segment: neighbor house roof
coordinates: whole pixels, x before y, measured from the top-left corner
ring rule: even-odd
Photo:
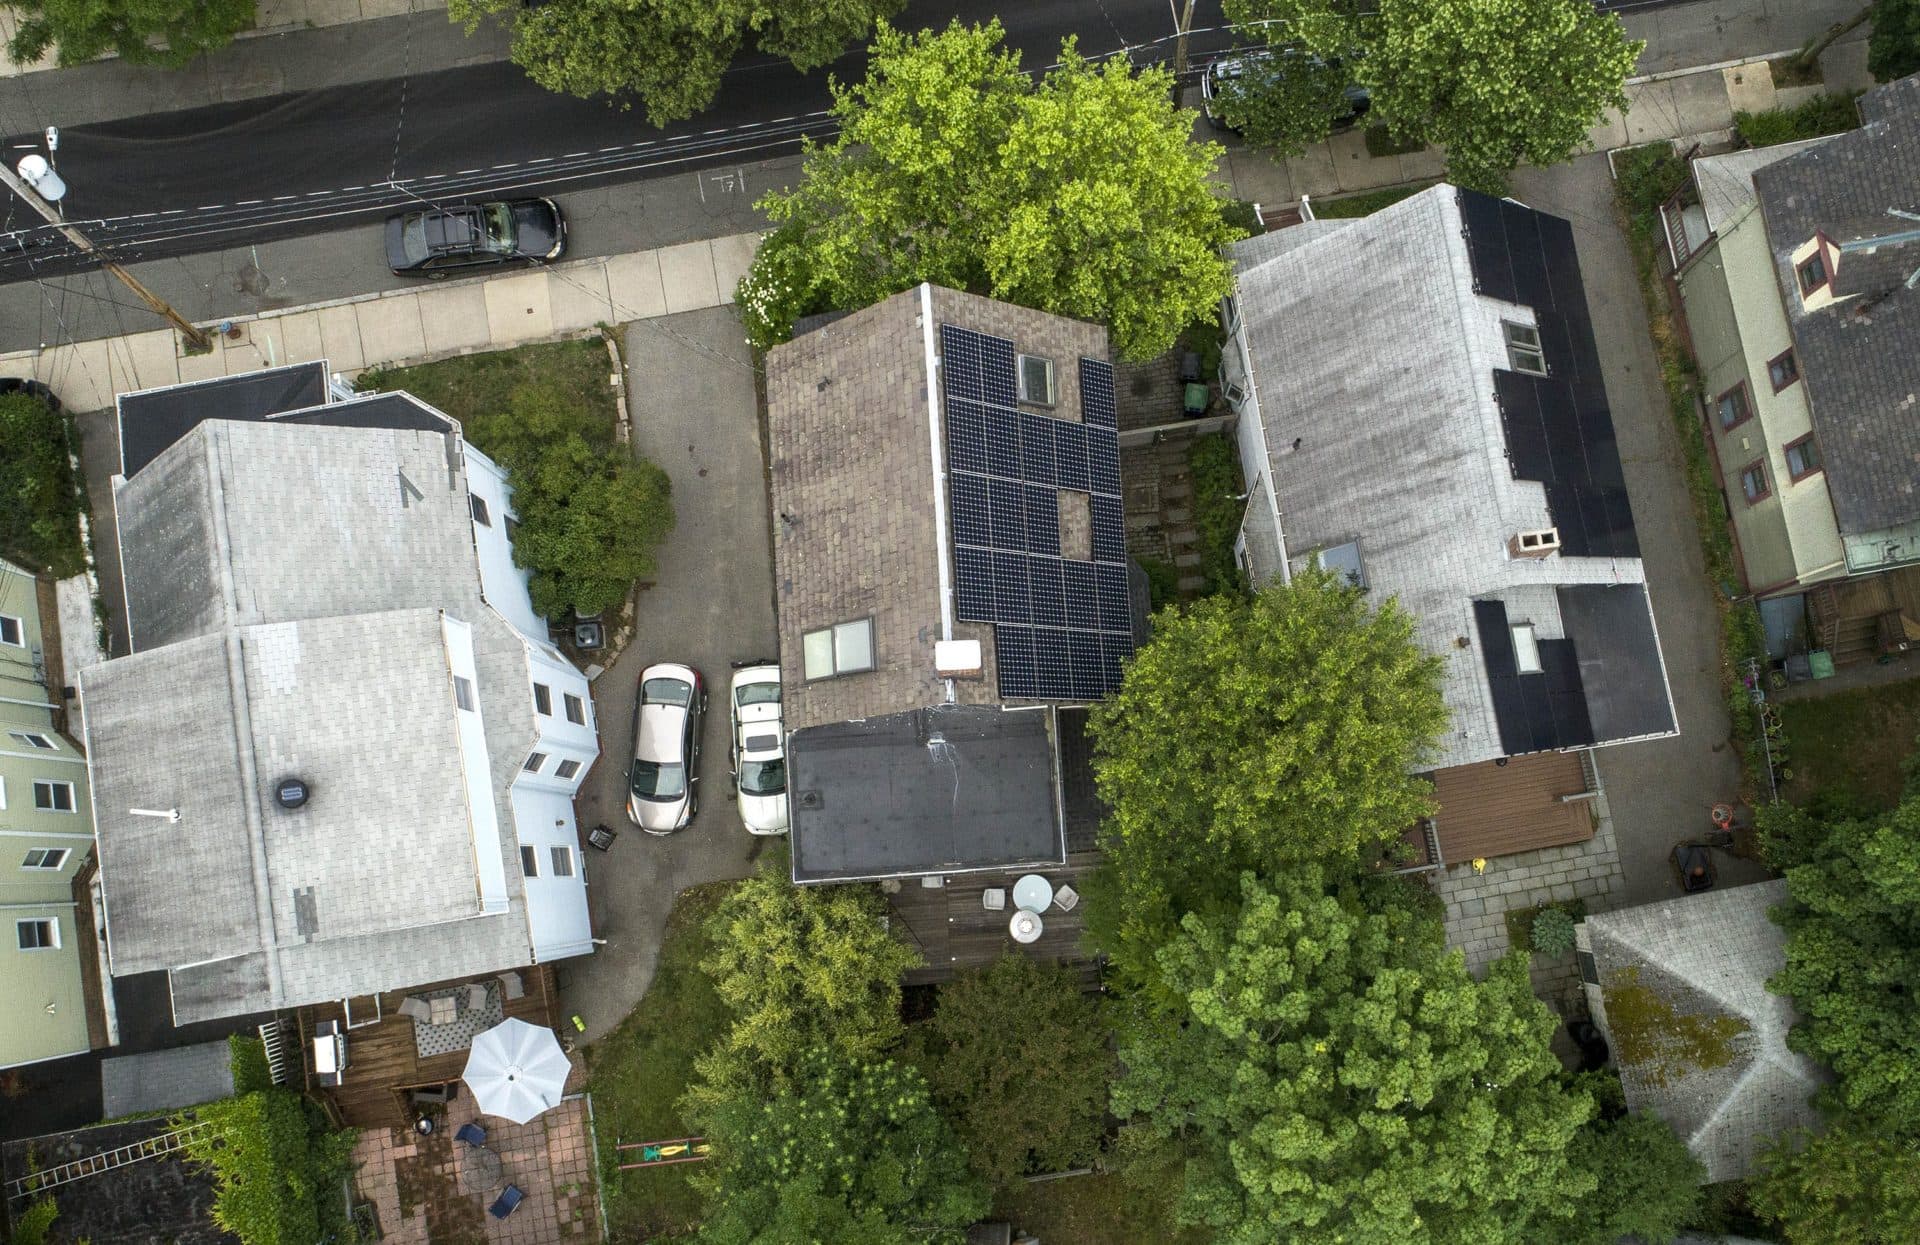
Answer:
[[[1787,882],[1776,880],[1588,916],[1581,927],[1583,969],[1596,1021],[1606,1031],[1630,1108],[1654,1113],[1669,1123],[1707,1167],[1707,1180],[1715,1183],[1747,1176],[1758,1153],[1783,1132],[1819,1121],[1810,1099],[1827,1077],[1816,1062],[1787,1048],[1787,1035],[1796,1018],[1790,1000],[1767,989],[1766,981],[1784,967],[1785,933],[1767,917],[1768,908],[1788,900]]]
[[[1842,531],[1859,533],[1896,527],[1920,518],[1920,289],[1907,286],[1920,261],[1920,143],[1920,75],[1879,87],[1860,101],[1865,124],[1755,172],[1756,187],[1819,443],[1830,494]],[[1799,289],[1793,254],[1818,236],[1840,252],[1831,262],[1835,301],[1809,311]],[[1871,248],[1847,249],[1874,239],[1884,240]]]
[[[1521,753],[1669,733],[1674,721],[1571,229],[1557,217],[1442,185],[1283,249],[1259,238],[1235,245],[1239,313],[1247,338],[1267,462],[1247,464],[1252,497],[1264,504],[1269,480],[1288,557],[1296,568],[1323,554],[1329,564],[1358,572],[1375,600],[1394,595],[1413,614],[1422,646],[1442,660],[1442,690],[1452,721],[1431,762],[1439,768]],[[1536,329],[1549,376],[1514,371],[1504,346],[1503,320]],[[1512,557],[1513,537],[1557,529],[1560,552],[1550,557]],[[1509,637],[1516,624],[1531,624],[1541,668],[1523,670]]]
[[[1708,229],[1717,232],[1744,209],[1756,201],[1753,177],[1757,171],[1813,146],[1829,141],[1830,135],[1805,140],[1698,157],[1692,161],[1692,174]]]
[[[516,862],[510,785],[536,736],[523,638],[482,600],[459,435],[448,420],[413,402],[344,403],[341,420],[225,421],[215,405],[115,491],[134,653],[85,671],[82,684],[114,973],[169,970],[176,1023],[369,993],[403,983],[445,979],[530,961],[529,936]],[[469,652],[485,739],[463,742],[454,715],[452,673]],[[273,801],[277,782],[298,776],[312,791],[307,806],[289,813]],[[178,823],[133,812],[179,810]]]

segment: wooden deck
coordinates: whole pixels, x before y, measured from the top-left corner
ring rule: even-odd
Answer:
[[[340,1087],[323,1087],[314,1079],[311,1041],[316,1025],[329,1020],[346,1021],[345,1010],[338,1002],[301,1009],[297,1013],[301,1057],[307,1090],[332,1104],[345,1124],[361,1128],[404,1127],[413,1116],[407,1090],[458,1082],[468,1055],[463,1051],[421,1059],[417,1052],[413,1021],[396,1013],[404,997],[466,984],[463,980],[428,984],[378,997],[383,1017],[379,1023],[347,1031],[348,1065]],[[506,1016],[557,1029],[560,1016],[553,971],[549,964],[518,969],[525,991],[524,998],[503,1001]],[[353,1000],[356,1019],[373,1014],[373,998]],[[482,983],[495,982],[493,977],[472,979]]]
[[[1443,862],[1449,864],[1584,841],[1596,832],[1591,800],[1562,800],[1589,790],[1586,774],[1579,752],[1554,752],[1511,758],[1505,766],[1489,762],[1440,770],[1434,774],[1436,813],[1433,819]]]
[[[1910,630],[1920,624],[1920,567],[1908,567],[1887,572],[1819,584],[1808,593],[1816,643],[1830,653],[1836,665],[1842,666],[1870,660],[1878,656],[1877,620],[1881,615],[1898,611]]]
[[[1024,945],[1014,942],[1008,930],[1013,911],[1011,891],[1017,877],[1037,871],[1057,888],[1068,882],[1080,891],[1079,883],[1102,859],[1097,851],[1071,852],[1065,866],[1013,872],[949,875],[940,888],[925,888],[913,880],[904,881],[898,891],[888,895],[896,930],[923,953],[926,966],[906,972],[902,982],[908,986],[946,981],[962,970],[982,967],[1015,951],[1050,961],[1093,968],[1093,960],[1081,945],[1085,900],[1069,912],[1054,906],[1042,915],[1043,931],[1037,942]],[[988,887],[1008,890],[1007,908],[997,912],[985,909],[981,898]]]

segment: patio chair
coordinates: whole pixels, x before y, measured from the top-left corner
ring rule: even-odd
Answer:
[[[524,1198],[524,1193],[514,1185],[509,1184],[496,1200],[488,1208],[490,1214],[497,1219],[505,1220],[516,1210]]]
[[[1079,895],[1070,885],[1063,884],[1054,890],[1053,905],[1063,911],[1070,911],[1077,906]]]
[[[488,993],[485,986],[480,984],[471,984],[466,987],[465,998],[465,1006],[470,1011],[480,1011],[486,1007],[488,999]]]
[[[398,1014],[409,1018],[419,1023],[431,1023],[431,1008],[427,1001],[413,996],[407,996],[397,1008]]]
[[[461,1126],[455,1133],[455,1140],[470,1146],[484,1146],[486,1139],[485,1129],[474,1123],[470,1122]]]
[[[525,997],[525,989],[521,978],[518,972],[509,971],[498,975],[498,979],[502,986],[504,999],[508,1001],[518,1000]]]
[[[983,908],[987,911],[1001,911],[1005,909],[1006,903],[1006,892],[1004,888],[988,888],[983,891],[982,898]]]

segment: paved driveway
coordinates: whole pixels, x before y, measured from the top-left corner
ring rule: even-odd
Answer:
[[[586,1022],[589,1042],[606,1033],[639,1002],[654,974],[662,931],[675,896],[688,885],[747,875],[765,841],[746,834],[728,794],[725,687],[733,660],[774,654],[776,637],[763,446],[751,355],[731,306],[637,322],[626,329],[627,388],[636,451],[663,466],[671,476],[678,525],[660,552],[657,582],[639,596],[634,640],[593,685],[603,753],[576,803],[583,826],[604,822],[621,830],[611,853],[590,853],[587,878],[595,928],[605,943],[592,955],[559,965],[563,1004]],[[632,745],[632,720],[639,670],[661,659],[692,663],[713,689],[700,772],[702,807],[691,827],[665,839],[642,834],[625,817],[625,771]]]
[[[1605,155],[1593,155],[1551,169],[1519,171],[1512,180],[1515,198],[1572,221],[1656,620],[1681,732],[1680,737],[1595,750],[1595,759],[1610,805],[1625,887],[1612,901],[1618,907],[1680,895],[1667,859],[1674,843],[1706,832],[1713,803],[1734,800],[1739,790],[1739,762],[1729,742],[1730,722],[1720,689],[1719,621],[1685,484],[1679,440],[1668,411],[1631,255],[1613,216],[1610,183]],[[1723,886],[1762,880],[1769,875],[1757,864],[1717,853]]]

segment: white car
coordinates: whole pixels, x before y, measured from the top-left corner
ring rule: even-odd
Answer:
[[[665,835],[686,827],[698,811],[698,767],[702,719],[708,697],[700,675],[693,667],[669,663],[650,666],[641,673],[634,729],[634,754],[629,773],[628,817],[645,832]]]
[[[742,822],[750,833],[761,835],[786,834],[789,824],[784,728],[782,716],[780,674],[777,664],[752,664],[737,670],[732,678],[729,700],[731,712],[730,758]]]

